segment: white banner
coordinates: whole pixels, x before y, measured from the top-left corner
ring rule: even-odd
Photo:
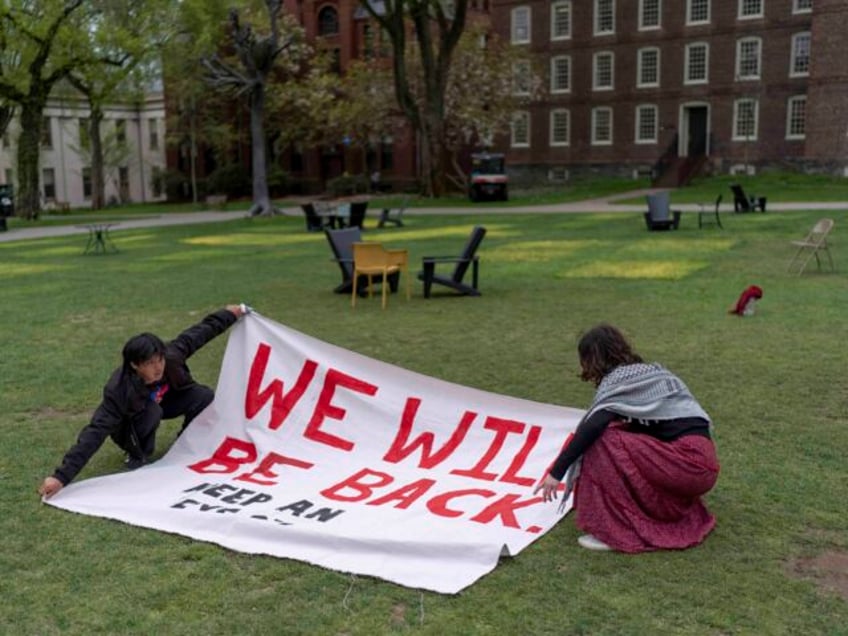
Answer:
[[[558,522],[557,504],[545,503],[531,493],[577,424],[583,411],[513,398],[452,384],[386,364],[317,340],[252,313],[232,327],[213,404],[197,417],[162,459],[139,470],[72,483],[47,502],[57,507],[184,535],[243,552],[293,558],[335,570],[376,576],[402,585],[455,594],[496,567],[500,554],[515,555]]]

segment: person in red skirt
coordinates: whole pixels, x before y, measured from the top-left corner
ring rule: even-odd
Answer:
[[[533,493],[541,491],[544,501],[554,501],[564,479],[563,504],[573,490],[577,526],[586,533],[577,540],[584,548],[635,553],[665,549],[684,549],[701,543],[715,526],[715,519],[701,499],[715,484],[720,469],[711,432],[711,420],[680,379],[659,364],[644,362],[617,328],[602,323],[583,334],[578,346],[582,379],[593,383],[597,388],[594,400],[576,429],[573,437],[560,453],[549,472]]]

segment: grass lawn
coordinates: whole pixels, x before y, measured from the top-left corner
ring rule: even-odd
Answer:
[[[4,407],[0,415],[0,537],[0,633],[5,634],[472,634],[513,635],[534,634],[848,634],[848,599],[845,588],[848,427],[844,326],[848,298],[846,216],[837,212],[832,249],[838,272],[788,276],[789,240],[802,237],[818,218],[816,213],[724,215],[724,229],[697,229],[696,215],[685,214],[678,232],[647,233],[640,214],[491,215],[415,217],[403,229],[367,230],[367,238],[410,249],[413,264],[426,254],[457,254],[473,224],[482,223],[490,230],[481,247],[481,298],[422,297],[419,283],[410,303],[395,295],[384,312],[377,298],[350,307],[348,297],[331,293],[340,278],[323,235],[304,233],[302,218],[244,219],[224,223],[114,232],[118,255],[82,256],[83,236],[0,243],[0,291],[4,313],[0,378]],[[587,405],[593,389],[577,379],[576,339],[583,330],[602,320],[621,326],[646,359],[660,361],[682,377],[714,420],[722,473],[707,502],[719,526],[703,545],[688,551],[631,556],[583,551],[571,515],[519,555],[456,596],[425,593],[370,578],[346,575],[293,561],[234,553],[213,545],[43,506],[34,492],[86,423],[127,337],[150,329],[168,339],[213,308],[244,300],[271,319],[348,349],[439,378],[514,396],[578,407]],[[191,365],[196,378],[214,385],[226,340],[223,336],[196,354]],[[108,441],[79,478],[121,471],[122,454]],[[755,317],[739,318],[725,312],[750,283],[765,290]],[[178,425],[168,421],[159,436],[170,443]]]

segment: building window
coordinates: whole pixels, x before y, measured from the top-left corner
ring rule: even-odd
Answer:
[[[551,4],[551,40],[567,39],[571,37],[571,0],[560,0]]]
[[[82,175],[83,195],[85,199],[90,199],[92,195],[91,167],[84,167],[82,170]]]
[[[87,150],[90,146],[90,120],[87,118],[80,118],[78,121],[79,132],[78,130],[79,144],[81,149]]]
[[[793,13],[808,13],[812,11],[812,0],[794,0],[793,7]]]
[[[740,19],[755,18],[763,17],[763,0],[739,0],[739,5],[738,16]]]
[[[594,35],[602,35],[613,34],[615,31],[615,0],[595,0],[594,31]]]
[[[658,137],[658,108],[654,105],[641,105],[636,107],[636,119],[635,142],[640,144],[657,143]]]
[[[612,52],[599,52],[594,55],[593,60],[593,90],[611,90],[614,86],[614,56]]]
[[[655,29],[661,27],[661,0],[639,0],[639,30]]]
[[[571,91],[571,56],[563,55],[551,58],[551,78],[550,89],[552,93],[562,93]]]
[[[7,167],[4,171],[5,180],[5,184],[13,184],[13,170]]]
[[[611,145],[613,141],[612,121],[613,117],[612,109],[609,107],[597,107],[592,109],[591,126],[591,141],[592,145]]]
[[[524,111],[514,113],[511,124],[511,147],[530,147],[530,116],[528,112]]]
[[[702,24],[710,23],[710,0],[687,0],[686,25]]]
[[[339,32],[339,25],[338,14],[335,8],[327,6],[321,9],[318,14],[318,36],[328,36],[337,35]]]
[[[550,146],[568,146],[570,142],[570,112],[566,109],[556,109],[551,111],[550,116]]]
[[[521,61],[513,64],[513,95],[529,95],[531,91],[531,70],[529,61]]]
[[[761,38],[743,38],[737,41],[737,47],[736,76],[737,80],[753,80],[760,79],[761,71],[761,53],[762,43]]]
[[[157,198],[161,197],[163,193],[164,179],[163,169],[159,166],[153,166],[152,169],[151,183],[153,196]]]
[[[52,117],[43,117],[40,142],[41,146],[46,149],[50,149],[53,147],[52,140]]]
[[[531,33],[530,29],[531,21],[531,12],[530,7],[523,6],[514,8],[511,13],[511,42],[514,44],[521,44],[530,43],[531,39]]]
[[[125,166],[121,166],[119,169],[119,190],[120,200],[123,204],[130,200],[129,190],[130,186],[129,181],[129,169]]]
[[[122,119],[115,119],[115,126],[116,140],[118,144],[126,144],[126,120]]]
[[[148,119],[149,135],[149,146],[150,150],[158,150],[159,146],[159,142],[158,119],[153,118]]]
[[[658,87],[660,84],[660,49],[653,47],[640,49],[637,54],[637,87]]]
[[[685,50],[685,67],[684,84],[703,84],[708,82],[709,50],[708,44],[703,42],[687,44]]]
[[[788,99],[787,110],[787,130],[786,135],[787,139],[804,139],[806,126],[806,96],[796,96]]]
[[[733,141],[748,141],[757,139],[758,119],[758,100],[746,98],[744,99],[739,99],[734,102],[733,137]]]
[[[55,201],[56,196],[55,181],[55,172],[53,168],[44,168],[42,171],[42,175],[43,197],[45,201]]]
[[[809,76],[811,37],[809,32],[795,34],[792,39],[792,52],[790,70],[790,76]]]

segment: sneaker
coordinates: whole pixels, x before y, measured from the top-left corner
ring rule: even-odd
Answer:
[[[141,467],[147,463],[145,457],[135,457],[128,454],[126,457],[125,462],[126,468],[129,470],[135,470]]]
[[[586,549],[598,551],[609,551],[613,549],[610,546],[590,534],[579,536],[578,540],[578,544]]]

